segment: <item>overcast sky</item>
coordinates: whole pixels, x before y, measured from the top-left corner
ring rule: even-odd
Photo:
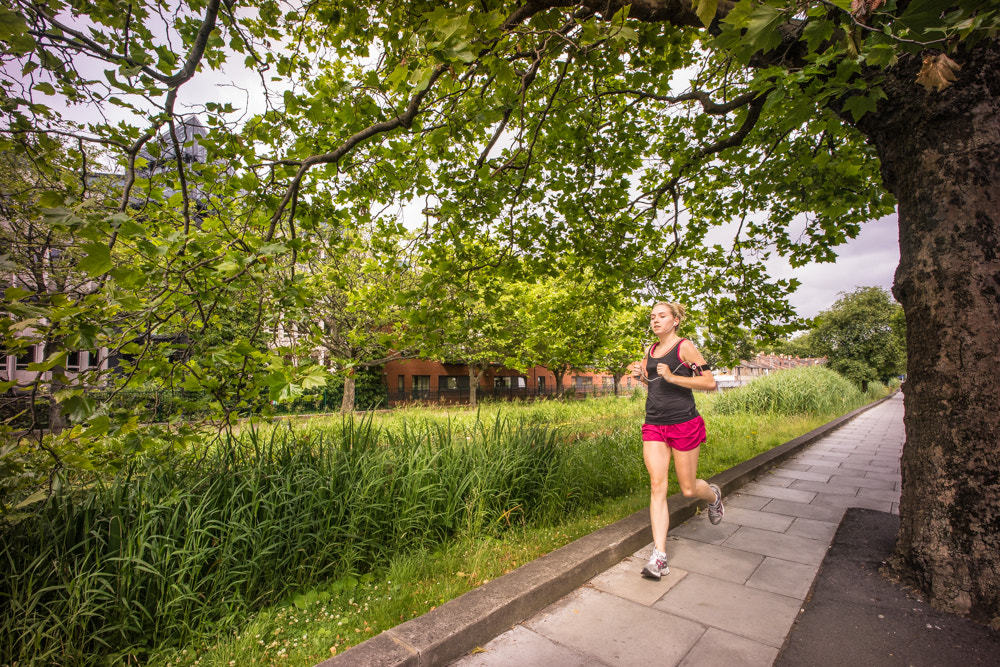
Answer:
[[[859,236],[836,249],[838,257],[835,263],[811,264],[793,270],[784,260],[769,260],[768,265],[774,277],[797,277],[802,283],[790,300],[800,316],[811,317],[828,308],[837,300],[839,292],[848,292],[857,287],[875,286],[891,289],[894,273],[899,261],[898,229],[896,214],[892,215],[862,225]]]

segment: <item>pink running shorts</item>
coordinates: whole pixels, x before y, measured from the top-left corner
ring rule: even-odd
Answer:
[[[662,425],[642,424],[642,441],[665,442],[670,448],[680,451],[687,451],[695,449],[706,440],[705,422],[700,415],[688,421],[670,425]]]

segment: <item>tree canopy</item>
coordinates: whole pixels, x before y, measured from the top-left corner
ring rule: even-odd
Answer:
[[[829,366],[862,387],[873,381],[885,382],[905,372],[905,323],[901,306],[895,302],[886,290],[876,287],[861,287],[842,295],[830,308],[820,313],[805,334],[788,342],[782,349],[802,356],[827,357]]]
[[[995,337],[997,276],[988,268],[997,247],[996,138],[999,7],[975,0],[763,0],[522,1],[386,2],[368,6],[259,0],[239,6],[214,0],[168,3],[115,0],[6,0],[0,8],[0,153],[19,155],[35,175],[31,198],[15,187],[3,193],[23,217],[55,238],[74,238],[74,270],[90,294],[31,291],[19,282],[6,290],[0,331],[9,350],[29,340],[49,345],[38,370],[59,370],[75,330],[87,331],[89,344],[132,358],[113,380],[206,388],[223,411],[244,404],[264,386],[279,396],[320,380],[311,367],[263,359],[249,367],[237,358],[254,344],[222,353],[218,363],[184,357],[177,332],[199,333],[232,292],[262,293],[260,319],[274,318],[301,301],[300,266],[330,237],[363,225],[391,237],[402,233],[399,207],[422,207],[423,225],[411,225],[420,262],[459,277],[485,271],[542,277],[584,266],[629,295],[667,294],[703,313],[708,336],[730,350],[752,335],[767,339],[785,333],[794,316],[785,299],[797,283],[768,276],[760,260],[777,251],[797,264],[834,259],[836,246],[898,203],[902,254],[895,291],[908,317],[936,322],[921,355],[909,340],[914,415],[976,404],[995,382],[974,354],[936,365],[934,349],[951,349],[965,330],[981,343]],[[943,605],[1000,611],[996,584],[970,583],[970,572],[995,570],[987,561],[957,570],[944,564],[999,553],[995,507],[963,512],[994,524],[937,531],[947,545],[910,551],[907,565]],[[75,386],[49,385],[76,424],[59,437],[78,450],[115,424]],[[950,461],[964,461],[996,419],[965,412],[949,415],[969,432],[942,434]],[[916,520],[921,497],[904,493],[904,525],[959,525]],[[956,544],[961,531],[989,536],[986,549]],[[951,378],[932,392],[921,384],[937,367]],[[923,488],[951,488],[945,471],[932,484],[925,469]],[[911,452],[930,442],[932,435],[910,431]]]

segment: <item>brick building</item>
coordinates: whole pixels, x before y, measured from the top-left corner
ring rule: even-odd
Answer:
[[[470,378],[468,366],[461,363],[448,363],[419,359],[406,359],[387,362],[383,369],[383,378],[387,388],[390,404],[415,400],[433,400],[464,402],[469,398]],[[543,366],[535,366],[523,372],[496,364],[487,368],[480,376],[477,391],[478,397],[497,397],[510,398],[554,395],[556,390],[555,374]],[[580,395],[605,395],[614,393],[614,379],[610,374],[590,371],[573,371],[563,376],[563,390]],[[629,393],[638,384],[629,375],[620,380],[620,392]]]
[[[815,358],[801,358],[796,356],[763,353],[756,355],[751,361],[743,361],[737,366],[727,369],[719,369],[715,375],[719,388],[728,388],[744,385],[759,377],[763,377],[775,371],[800,367],[825,364],[827,360],[825,357]]]

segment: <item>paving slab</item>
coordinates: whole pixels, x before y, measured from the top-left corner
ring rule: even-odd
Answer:
[[[902,493],[899,490],[891,489],[870,489],[862,488],[859,493],[859,497],[881,500],[887,500],[893,502],[899,502]]]
[[[800,563],[772,557],[766,557],[759,567],[747,581],[747,586],[776,593],[801,600],[805,599],[809,591],[817,571],[817,566]]]
[[[466,656],[452,663],[457,667],[510,667],[510,665],[519,665],[527,667],[573,667],[586,664],[599,664],[593,657],[557,643],[522,626],[517,626],[511,631],[500,636]]]
[[[727,509],[731,507],[739,507],[756,510],[763,508],[771,499],[760,496],[748,495],[744,493],[738,493],[725,498],[725,506]]]
[[[842,495],[857,496],[861,487],[832,482],[825,483],[806,480],[795,480],[790,488],[806,491],[810,491],[818,493],[822,493]]]
[[[680,667],[718,667],[724,665],[743,667],[770,667],[779,651],[773,647],[715,628],[709,628],[680,664]]]
[[[815,492],[799,491],[777,486],[771,486],[754,483],[746,484],[742,489],[743,493],[758,496],[795,502],[806,503],[810,503],[816,496]]]
[[[801,470],[797,468],[789,469],[787,465],[777,469],[772,472],[773,476],[784,477],[801,480],[807,480],[824,483],[830,480],[832,474],[828,473],[813,472],[808,470]]]
[[[898,474],[885,474],[882,479],[865,476],[855,476],[843,474],[839,475],[833,475],[829,481],[832,484],[842,484],[848,486],[852,486],[873,489],[890,489],[894,488],[899,478]]]
[[[807,468],[809,472],[826,474],[831,476],[835,474],[842,474],[846,471],[839,466],[823,465],[811,465]]]
[[[690,574],[656,603],[653,607],[778,648],[780,647],[800,608],[799,601],[789,597],[694,573]]]
[[[775,475],[770,472],[769,473],[761,476],[754,480],[754,484],[765,486],[773,486],[787,488],[794,480],[787,477]]]
[[[668,562],[672,568],[676,566],[691,573],[697,573],[741,584],[745,582],[759,566],[763,559],[763,555],[745,550],[704,543],[668,535],[666,550]]]
[[[745,526],[778,532],[785,532],[795,520],[791,517],[738,507],[726,507],[724,521],[727,526]]]
[[[818,565],[825,555],[828,543],[824,541],[793,535],[784,534],[747,527],[742,527],[722,544],[726,547],[810,565]]]
[[[825,507],[843,507],[841,508],[857,507],[871,509],[885,512],[889,512],[891,508],[891,501],[854,496],[831,494],[817,494],[817,497],[812,504]]]
[[[812,504],[775,499],[765,505],[761,510],[785,515],[838,523],[841,519],[845,508],[841,507],[827,507],[816,504]]]
[[[837,523],[797,517],[786,532],[786,534],[799,536],[829,542],[833,537],[837,529]]]
[[[564,646],[572,647],[611,665],[646,667],[651,664],[669,666],[678,664],[707,630],[704,625],[674,614],[669,608],[661,609],[646,607],[591,588],[584,587],[568,596],[525,623],[528,628]],[[693,575],[688,575],[673,590],[680,586]]]
[[[588,585],[597,589],[649,607],[686,576],[687,572],[676,565],[671,565],[669,574],[658,581],[654,581],[637,576],[648,559],[642,558],[630,557],[590,581]]]
[[[894,475],[900,472],[898,466],[886,466],[862,465],[851,463],[845,463],[840,465],[841,471],[846,471],[846,474],[856,474],[856,476],[863,476],[863,473],[873,472]]]
[[[712,525],[706,518],[698,517],[692,517],[682,525],[669,531],[672,536],[681,537],[711,544],[720,544],[740,528],[740,524],[728,520],[718,525]],[[742,509],[737,507],[732,507],[727,501],[725,512],[727,520],[732,513]]]

